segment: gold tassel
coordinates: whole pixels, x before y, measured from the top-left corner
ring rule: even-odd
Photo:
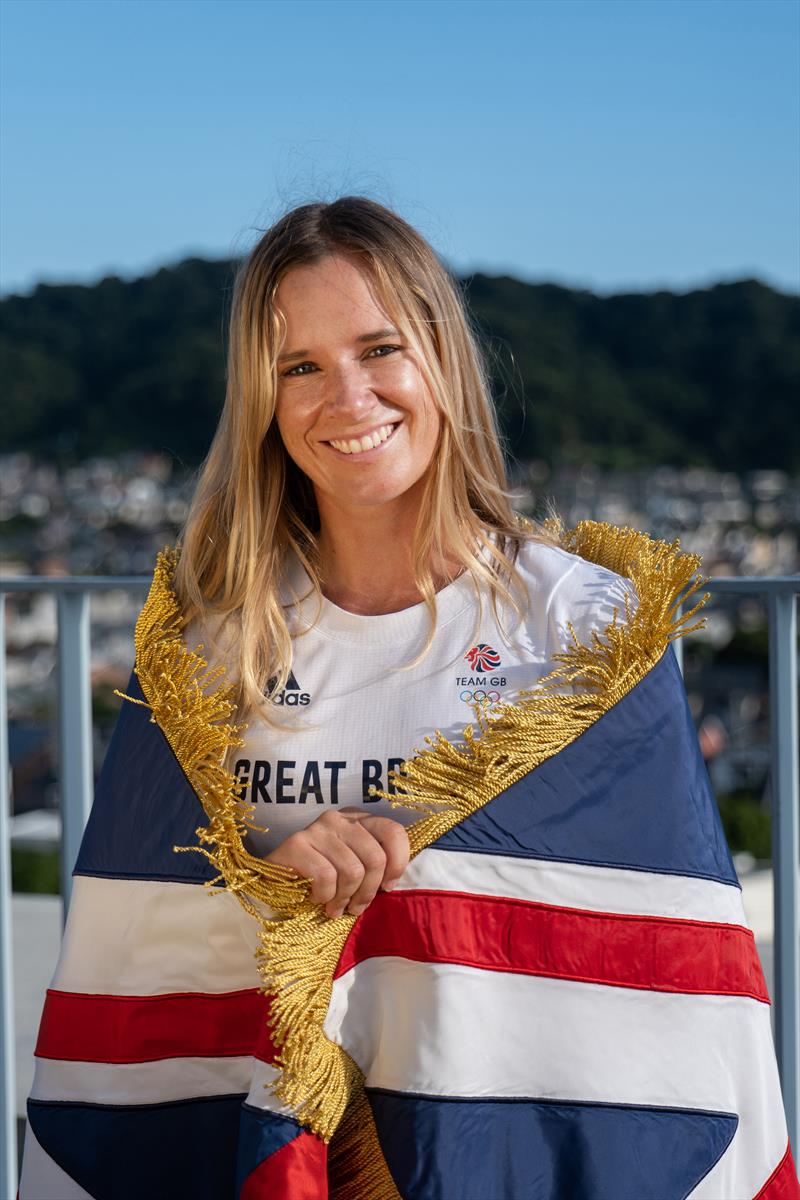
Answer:
[[[363,1088],[353,1099],[331,1141],[328,1168],[330,1200],[402,1200],[388,1169],[378,1138],[372,1110]]]
[[[224,673],[221,667],[208,672],[206,660],[186,648],[179,633],[180,609],[171,585],[179,550],[165,550],[158,558],[151,589],[136,626],[136,672],[154,721],[159,724],[208,816],[208,825],[197,832],[203,852],[219,872],[209,887],[222,883],[259,922],[258,967],[271,1001],[270,1024],[282,1074],[274,1090],[312,1131],[328,1142],[341,1124],[332,1152],[338,1200],[398,1200],[380,1151],[358,1065],[323,1033],[335,969],[355,917],[330,918],[309,899],[310,882],[248,853],[241,840],[253,817],[236,795],[236,780],[223,766],[229,747],[242,745],[243,727],[225,723],[234,710],[231,685],[208,694],[205,689]],[[570,531],[557,530],[562,547],[632,580],[639,598],[586,647],[576,640],[555,658],[555,670],[514,704],[503,704],[489,717],[476,709],[476,726],[465,729],[462,747],[437,732],[426,748],[392,774],[402,793],[373,792],[423,814],[408,830],[412,857],[580,735],[643,679],[675,638],[700,627],[692,623],[707,595],[681,616],[678,611],[700,588],[699,558],[633,530],[587,521]],[[258,903],[274,909],[282,919],[266,918]]]
[[[275,1091],[313,1131],[327,1141],[341,1119],[353,1090],[362,1084],[361,1072],[345,1051],[324,1036],[323,1025],[330,999],[332,974],[355,918],[347,916],[332,920],[309,898],[310,882],[287,868],[267,862],[247,851],[242,837],[255,823],[249,806],[238,800],[236,778],[224,766],[229,748],[244,744],[240,735],[246,727],[227,723],[235,708],[231,684],[206,691],[225,671],[221,666],[209,671],[207,661],[186,647],[180,633],[180,606],[171,585],[179,551],[168,549],[159,554],[149,595],[137,621],[135,670],[153,721],[159,725],[208,817],[208,824],[196,830],[200,847],[174,847],[177,852],[204,853],[219,874],[206,885],[217,894],[220,882],[259,923],[258,965],[270,999],[270,1025],[282,1072]],[[288,921],[267,917],[258,905],[266,905]]]
[[[252,901],[261,901],[281,913],[294,912],[307,896],[310,884],[288,869],[265,862],[245,851],[241,836],[254,822],[248,806],[237,798],[235,777],[223,765],[229,748],[244,745],[239,735],[245,727],[228,724],[227,719],[234,712],[233,687],[226,684],[209,693],[206,689],[224,673],[224,667],[208,670],[206,660],[186,647],[179,632],[180,608],[170,585],[178,555],[176,550],[166,550],[159,554],[149,595],[137,621],[135,633],[135,671],[152,718],[164,734],[210,821],[196,831],[202,846],[176,849],[204,853],[220,874],[206,886],[213,888],[220,881],[256,916],[261,916]]]
[[[307,906],[291,920],[262,922],[257,957],[265,988],[271,997],[270,1020],[273,1041],[278,1049],[282,1074],[275,1088],[276,1094],[293,1109],[299,1120],[327,1142],[333,1135],[354,1094],[363,1089],[363,1075],[354,1061],[342,1047],[328,1039],[323,1029],[331,998],[333,976],[347,937],[357,918],[347,914],[335,919],[329,918],[321,906]]]
[[[564,749],[644,678],[676,637],[700,628],[702,621],[691,623],[708,598],[707,593],[680,616],[679,611],[704,583],[698,576],[699,557],[680,552],[678,543],[667,544],[630,529],[585,520],[569,533],[554,527],[563,548],[631,580],[639,600],[633,612],[626,598],[624,621],[617,612],[601,636],[594,632],[590,646],[581,645],[571,626],[572,644],[554,657],[556,668],[533,688],[521,692],[519,702],[496,705],[491,717],[475,708],[475,724],[464,729],[462,746],[451,742],[439,731],[425,740],[428,746],[390,775],[399,790],[394,793],[376,790],[372,794],[389,800],[394,806],[412,808],[426,815],[408,829],[412,857],[546,760]]]

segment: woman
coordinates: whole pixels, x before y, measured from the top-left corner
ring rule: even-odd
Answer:
[[[362,912],[380,886],[396,882],[409,861],[400,811],[368,794],[436,728],[458,729],[470,720],[473,694],[484,692],[496,702],[545,673],[572,619],[583,633],[604,627],[624,601],[622,580],[555,547],[553,538],[525,531],[512,510],[486,378],[455,287],[426,243],[400,219],[371,201],[347,199],[293,211],[261,240],[240,277],[231,330],[228,401],[186,531],[175,584],[187,616],[213,610],[235,617],[233,671],[241,684],[240,715],[247,701],[259,717],[249,729],[246,749],[232,762],[269,833],[252,841],[272,860],[313,879],[312,896],[333,915]],[[523,615],[522,641],[501,651],[505,632],[491,614],[492,601],[505,601],[511,618]],[[487,663],[473,670],[466,655],[474,645],[486,645]],[[189,645],[209,635],[197,624],[187,634]],[[289,784],[277,763],[293,762]],[[268,318],[253,320],[268,296]]]
[[[177,553],[162,555],[137,630],[137,663],[79,858],[67,944],[43,1020],[22,1196],[321,1196],[452,1198],[726,1196],[797,1195],[771,1045],[765,987],[668,643],[687,626],[675,616],[678,601],[694,589],[697,561],[645,536],[586,523],[570,535],[524,523],[511,510],[487,383],[458,291],[425,241],[396,214],[362,197],[294,209],[265,234],[239,272],[232,309],[226,404]],[[120,1034],[113,1055],[95,1031],[106,1021]],[[269,1036],[257,983],[270,992]],[[64,1084],[63,1062],[87,1064]],[[218,886],[213,906],[197,882]]]

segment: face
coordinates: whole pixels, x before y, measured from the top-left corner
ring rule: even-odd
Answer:
[[[278,359],[277,423],[287,453],[313,484],[322,520],[335,508],[340,510],[415,503],[421,493],[423,478],[435,454],[441,422],[411,347],[402,339],[373,292],[369,277],[351,257],[332,255],[316,263],[290,269],[280,283],[275,300],[286,321],[286,335]]]

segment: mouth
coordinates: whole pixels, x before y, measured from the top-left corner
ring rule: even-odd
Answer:
[[[324,443],[329,446],[339,454],[350,456],[366,455],[373,451],[377,450],[390,441],[402,421],[396,421],[379,426],[358,438],[338,439],[330,439]]]

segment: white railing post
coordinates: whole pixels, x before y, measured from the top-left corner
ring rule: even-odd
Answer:
[[[798,943],[798,875],[800,871],[798,740],[798,672],[796,596],[787,592],[773,592],[769,598],[770,708],[772,752],[772,838],[774,881],[774,991],[779,1000],[776,1015],[776,1050],[790,1139],[796,1161],[800,1146],[800,957]]]
[[[11,905],[10,770],[8,739],[5,639],[5,595],[0,591],[0,1069],[2,1073],[2,1097],[0,1101],[0,1187],[3,1196],[14,1197],[17,1191],[16,1072],[16,1048],[14,1028],[14,996]]]
[[[61,889],[65,921],[71,895],[73,870],[92,803],[93,784],[92,728],[90,662],[89,596],[87,591],[63,591],[58,594],[59,729],[60,760],[59,765],[62,830],[61,839]]]

